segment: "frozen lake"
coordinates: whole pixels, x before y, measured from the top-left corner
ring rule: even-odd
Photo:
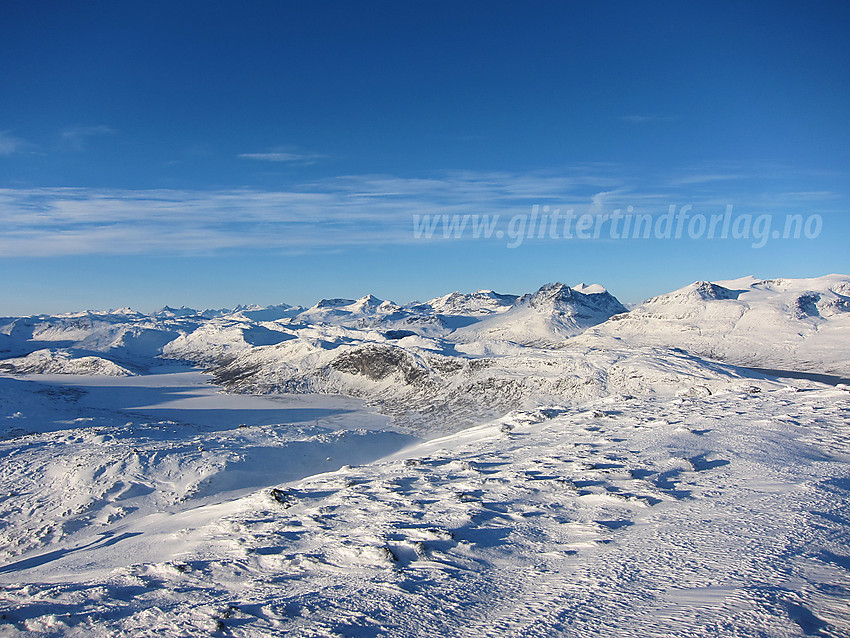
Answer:
[[[157,373],[137,376],[119,377],[72,375],[27,375],[15,378],[52,386],[72,388],[84,391],[78,402],[81,407],[111,410],[149,418],[190,424],[209,430],[228,430],[242,425],[253,426],[288,424],[312,424],[335,429],[346,428],[384,429],[390,426],[390,420],[367,410],[358,399],[334,395],[296,394],[258,396],[226,393],[210,383],[211,375],[195,369],[169,367]]]

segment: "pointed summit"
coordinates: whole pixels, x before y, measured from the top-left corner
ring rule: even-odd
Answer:
[[[380,299],[371,294],[368,294],[356,300],[355,305],[366,307],[376,307],[380,306],[384,301]]]
[[[461,328],[453,334],[453,338],[463,342],[486,339],[509,341],[524,345],[550,345],[583,332],[588,328],[604,322],[612,316],[629,311],[616,298],[604,290],[586,294],[578,291],[560,282],[543,285],[537,292],[527,294],[520,298],[505,312],[486,318],[475,324]]]
[[[592,320],[596,323],[607,320],[611,316],[629,311],[615,297],[599,286],[603,290],[590,293],[584,293],[574,289],[560,282],[543,285],[537,292],[525,295],[517,302],[517,306],[526,306],[544,314],[549,313]]]

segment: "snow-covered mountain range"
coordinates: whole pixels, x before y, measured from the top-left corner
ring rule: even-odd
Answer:
[[[633,365],[647,359],[647,349],[626,347],[615,339],[603,347],[571,339],[588,329],[624,316],[628,310],[600,285],[570,287],[556,282],[524,296],[504,295],[487,290],[466,294],[456,292],[428,301],[401,305],[368,295],[360,299],[323,299],[310,308],[279,305],[268,307],[241,306],[229,311],[166,308],[149,315],[128,310],[0,319],[5,358],[0,361],[0,370],[19,374],[48,373],[119,375],[142,373],[161,359],[176,359],[206,366],[220,385],[232,391],[260,394],[283,392],[341,394],[362,398],[404,423],[434,429],[451,421],[455,429],[501,415],[513,409],[566,400],[640,391],[710,392],[712,384],[724,383],[737,373],[675,351],[662,338],[647,347],[664,350],[665,365],[682,375],[675,384],[660,384],[654,375],[658,366]]]
[[[232,391],[262,394],[282,392],[340,394],[359,397],[412,426],[435,429],[453,421],[455,429],[518,409],[621,392],[711,392],[740,373],[717,362],[766,368],[850,375],[850,363],[839,346],[850,339],[850,277],[834,275],[806,280],[759,280],[752,277],[716,283],[698,282],[629,310],[601,286],[550,284],[522,297],[483,290],[469,294],[456,292],[428,301],[401,305],[368,295],[360,299],[323,299],[310,308],[277,305],[269,307],[241,306],[231,310],[164,309],[149,315],[128,310],[0,319],[0,371],[22,374],[39,373],[122,375],[141,373],[161,359],[183,360],[206,367],[222,387]],[[676,381],[662,384],[665,375]]]
[[[59,373],[117,375],[141,373],[158,360],[175,359],[203,365],[213,372],[218,383],[231,390],[255,393],[284,392],[340,393],[365,398],[396,414],[444,411],[457,415],[486,406],[484,417],[536,403],[609,393],[612,379],[624,393],[659,384],[621,371],[635,357],[645,358],[647,349],[660,350],[667,365],[690,367],[689,377],[703,380],[719,369],[704,359],[757,367],[850,375],[850,364],[839,345],[850,339],[850,277],[834,275],[804,280],[746,278],[715,283],[698,282],[628,310],[601,286],[550,284],[522,297],[483,290],[469,294],[456,292],[428,301],[401,305],[368,295],[360,299],[323,299],[310,308],[277,305],[269,307],[241,306],[231,310],[164,309],[149,315],[128,310],[0,319],[0,370],[15,373]]]

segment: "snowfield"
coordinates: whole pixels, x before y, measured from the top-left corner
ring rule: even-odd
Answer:
[[[850,333],[850,277],[832,275],[810,280],[699,282],[628,311],[601,286],[551,284],[523,297],[482,291],[402,305],[373,298],[324,300],[308,309],[283,305],[200,312],[169,308],[148,316],[128,310],[0,319],[0,596],[0,636],[94,636],[850,636]],[[775,370],[769,375],[739,365]]]

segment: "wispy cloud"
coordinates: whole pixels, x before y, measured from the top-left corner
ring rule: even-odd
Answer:
[[[27,142],[24,140],[12,135],[9,131],[0,131],[0,155],[12,155],[20,151],[27,146]]]
[[[546,200],[580,208],[590,201],[582,192],[596,192],[611,180],[603,177],[598,185],[590,175],[573,178],[557,175],[525,175],[465,172],[415,179],[381,175],[342,176],[282,191],[238,190],[201,191],[179,190],[123,190],[56,188],[0,189],[0,253],[6,257],[146,253],[203,254],[225,250],[259,249],[300,251],[369,244],[400,244],[412,241],[411,224],[412,214],[512,214],[529,211],[532,204]]]
[[[632,193],[627,189],[617,189],[609,191],[602,191],[597,193],[592,196],[589,211],[593,213],[602,213],[606,210],[610,210],[616,206],[611,206],[611,204],[616,202],[624,196],[630,193],[632,198],[637,198],[636,194]]]
[[[63,146],[68,149],[78,151],[84,150],[88,140],[93,137],[109,135],[113,135],[115,132],[112,128],[104,125],[99,125],[95,126],[77,126],[64,129],[61,133],[61,138]]]
[[[135,190],[54,188],[0,189],[0,255],[6,257],[105,254],[203,254],[251,250],[274,250],[290,252],[321,251],[362,245],[401,244],[412,242],[412,215],[458,214],[499,215],[505,224],[512,215],[529,212],[535,203],[580,213],[603,214],[632,205],[636,212],[656,214],[666,212],[668,206],[690,204],[704,212],[722,212],[728,203],[741,212],[829,212],[843,209],[847,195],[819,200],[814,211],[812,192],[788,193],[787,182],[780,179],[772,192],[761,183],[759,193],[727,191],[729,182],[720,180],[716,188],[689,189],[672,185],[669,176],[654,179],[630,177],[614,166],[585,165],[548,173],[525,173],[456,171],[415,178],[402,178],[390,175],[355,175],[335,177],[282,190],[237,189],[209,191],[168,189]]]
[[[287,163],[312,164],[321,159],[325,158],[323,154],[313,153],[301,152],[288,148],[277,148],[265,152],[243,153],[239,154],[238,158],[271,162]]]

